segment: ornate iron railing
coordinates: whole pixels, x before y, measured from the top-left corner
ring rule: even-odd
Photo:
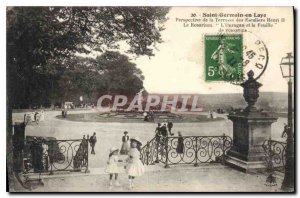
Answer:
[[[141,160],[144,165],[152,165],[159,162],[164,163],[165,156],[163,154],[163,150],[164,148],[162,144],[160,144],[160,140],[155,137],[152,140],[148,141],[146,145],[141,149]]]
[[[24,166],[25,172],[37,172],[35,173],[48,172],[53,175],[53,171],[80,171],[83,169],[88,172],[88,140],[84,139],[76,139],[72,140],[45,140],[31,141],[26,143]]]
[[[286,159],[286,145],[288,145],[284,142],[277,141],[269,139],[270,140],[265,140],[262,146],[265,152],[266,158],[266,162],[269,170],[270,169],[274,169],[271,171],[275,171],[284,172],[284,168]]]
[[[164,163],[166,168],[171,165],[180,164],[194,164],[194,166],[198,166],[200,162],[201,163],[219,162],[222,163],[224,159],[226,152],[230,149],[232,145],[232,141],[231,137],[223,135],[224,136],[195,136],[167,137],[158,139],[154,138],[150,141],[142,148],[141,152],[141,156],[143,163],[147,165],[152,164],[156,162],[160,162]]]

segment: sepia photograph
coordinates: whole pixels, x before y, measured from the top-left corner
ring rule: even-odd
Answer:
[[[42,6],[6,6],[6,175],[8,192],[104,192],[108,193],[123,192],[129,193],[142,192],[226,192],[295,193],[295,86],[294,74],[295,60],[295,8],[291,6],[242,7],[227,6]]]

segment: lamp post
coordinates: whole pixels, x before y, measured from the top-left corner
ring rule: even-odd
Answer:
[[[294,58],[291,53],[287,53],[287,56],[282,58],[280,65],[282,73],[283,78],[286,78],[288,81],[288,117],[287,134],[287,138],[286,157],[285,170],[285,174],[281,189],[285,191],[290,191],[288,192],[294,191],[294,147],[293,126],[293,122],[292,101],[292,80],[294,76]]]

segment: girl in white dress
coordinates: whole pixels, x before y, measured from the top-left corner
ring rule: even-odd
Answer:
[[[128,158],[127,160],[128,164],[126,170],[127,173],[129,177],[129,188],[132,188],[133,186],[133,182],[135,178],[135,177],[144,175],[145,169],[140,159],[140,151],[142,144],[140,140],[136,137],[130,139],[131,144],[131,148],[128,154]]]
[[[118,186],[119,186],[118,180],[118,174],[120,171],[119,166],[118,168],[118,163],[120,160],[118,158],[119,149],[113,148],[111,148],[110,151],[109,157],[107,163],[107,165],[105,171],[107,173],[109,173],[109,186],[111,189],[113,184],[112,181],[114,175],[115,177],[115,185]]]

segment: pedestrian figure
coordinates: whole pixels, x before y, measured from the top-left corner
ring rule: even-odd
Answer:
[[[287,136],[288,131],[290,127],[286,124],[284,122],[284,129],[281,137],[284,138]],[[294,134],[293,135],[294,137]]]
[[[44,110],[41,110],[40,115],[40,121],[44,121],[45,119],[44,114]]]
[[[118,179],[118,174],[120,171],[119,166],[118,168],[118,163],[120,160],[118,159],[118,155],[119,149],[113,147],[113,148],[110,149],[109,156],[107,163],[107,165],[105,171],[107,173],[109,173],[109,186],[111,189],[113,185],[112,178],[113,180],[113,176],[115,176],[115,184],[116,186],[120,186],[117,179]]]
[[[158,123],[158,126],[155,131],[156,143],[159,143],[161,138],[161,125],[162,124]]]
[[[167,125],[165,122],[161,127],[161,129],[160,130],[163,137],[167,137],[168,134],[167,129]]]
[[[88,134],[86,139],[85,136],[86,135],[84,135],[82,143],[82,148],[83,146],[82,153],[82,158],[83,160],[81,165],[84,166],[86,166],[88,162],[88,146],[90,139]]]
[[[65,110],[66,109],[62,108],[62,117],[65,118],[66,118]]]
[[[84,134],[83,137],[82,141],[80,145],[81,149],[81,154],[83,157],[85,152],[86,154],[88,150],[88,145],[89,139],[86,139],[86,137]]]
[[[216,114],[214,109],[212,112],[212,118],[215,119],[216,118]]]
[[[38,141],[36,137],[34,137],[34,139],[30,147],[32,160],[32,165],[35,173],[40,172],[43,170],[42,160],[42,156],[43,150],[41,143],[39,142]]]
[[[167,124],[167,127],[170,135],[172,136],[175,134],[171,133],[171,132],[173,125],[173,124],[170,120]]]
[[[131,147],[130,151],[129,152],[127,160],[128,164],[127,163],[126,171],[129,177],[129,188],[131,189],[133,186],[133,182],[135,178],[135,177],[144,175],[145,169],[140,159],[140,152],[142,144],[139,138],[135,137],[130,139]]]
[[[94,150],[95,145],[97,141],[96,135],[95,131],[92,136],[91,136],[89,140],[90,142],[91,150],[91,154],[96,154]]]
[[[68,117],[67,116],[67,109],[65,109],[64,112],[64,118]]]
[[[148,121],[148,115],[146,111],[143,113],[144,119],[144,121]]]
[[[148,121],[154,122],[154,115],[153,111],[151,111],[149,112]]]
[[[30,114],[26,114],[25,112],[24,117],[24,122],[26,126],[30,121],[32,119],[30,118]]]
[[[40,113],[36,111],[34,115],[34,121],[37,123],[35,124],[39,124],[40,118]]]
[[[34,114],[34,121],[37,121],[37,117],[39,113],[36,111]]]
[[[184,143],[183,142],[184,140],[180,131],[178,133],[178,139],[177,146],[176,150],[178,154],[183,154],[184,152]]]
[[[29,114],[26,114],[26,119],[25,117],[26,121],[26,123],[25,121],[26,125],[32,122],[33,120],[32,114],[31,113],[27,113]]]
[[[209,111],[210,115],[210,118],[213,119],[213,112],[211,111]]]
[[[126,132],[125,130],[124,135],[122,138],[122,146],[120,152],[121,155],[127,155],[130,149],[129,138],[127,130]]]
[[[67,116],[67,110],[68,106],[65,104],[63,107],[63,117],[66,118]]]
[[[167,139],[168,135],[167,128],[167,123],[162,123],[161,128],[160,126],[161,140],[161,146],[167,145],[166,144]]]

